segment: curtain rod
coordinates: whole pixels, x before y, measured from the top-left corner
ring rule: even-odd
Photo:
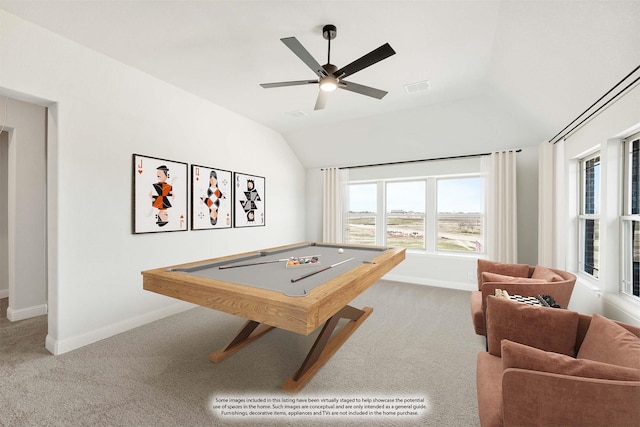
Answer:
[[[486,156],[493,154],[490,152],[488,153],[483,153],[463,155],[444,157],[425,159],[409,160],[392,162],[372,164],[362,165],[346,166],[340,167],[337,169],[352,169],[368,167],[386,166],[389,165],[405,164],[421,162],[435,161],[477,157]],[[522,149],[517,149],[515,150],[504,150],[502,151],[514,151],[518,153],[522,151]],[[320,170],[324,170],[327,168],[323,168]]]
[[[606,108],[616,101],[619,96],[625,92],[632,86],[636,84],[640,81],[640,77],[638,77],[633,81],[594,111],[569,130],[565,131],[570,127],[596,105],[619,86],[622,84],[640,69],[640,65],[639,65],[634,69],[614,86],[603,95],[559,132],[548,141],[555,144],[566,137],[579,127],[601,111],[604,108]]]

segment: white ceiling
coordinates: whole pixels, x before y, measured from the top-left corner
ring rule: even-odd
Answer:
[[[0,0],[0,8],[281,132],[305,167],[357,164],[470,153],[540,142],[556,133],[640,63],[640,0],[475,1],[347,1],[297,0],[226,1]],[[316,85],[263,89],[259,83],[313,79],[315,74],[278,39],[294,35],[321,64],[325,64],[327,44],[321,33],[323,24],[336,24],[339,36],[331,44],[331,62],[341,67],[388,41],[397,54],[351,76],[348,80],[390,92],[382,101],[345,91],[333,92],[325,110],[312,111],[318,90]],[[403,85],[428,80],[431,88],[425,93],[407,95]]]

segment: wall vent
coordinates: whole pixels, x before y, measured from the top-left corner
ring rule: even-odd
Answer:
[[[308,115],[308,114],[301,110],[293,110],[295,111],[291,111],[284,113],[292,117],[297,117],[295,118],[303,117],[307,117]]]
[[[428,91],[430,88],[430,84],[428,80],[418,82],[405,85],[404,87],[407,94],[414,94]]]

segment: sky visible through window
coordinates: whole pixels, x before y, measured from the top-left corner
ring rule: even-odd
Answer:
[[[392,182],[387,184],[387,193],[386,191],[387,203],[386,208],[387,212],[398,211],[425,213],[425,180],[420,181]]]
[[[437,191],[438,203],[438,213],[455,213],[459,212],[470,213],[484,213],[484,185],[483,178],[479,177],[468,177],[470,178],[439,179]]]
[[[377,196],[377,184],[371,184],[349,185],[349,199],[350,211],[355,212],[376,212]]]
[[[438,213],[453,212],[471,212],[484,213],[484,185],[482,176],[465,178],[438,179]],[[407,182],[397,182],[389,183],[387,189],[387,210],[400,210],[425,213],[425,186],[424,181],[409,181]],[[349,204],[351,212],[376,212],[377,196],[377,184],[353,184],[349,186]]]

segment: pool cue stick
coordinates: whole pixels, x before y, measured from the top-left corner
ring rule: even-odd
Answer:
[[[281,262],[285,262],[289,259],[279,259],[277,260],[268,261],[249,263],[241,264],[227,265],[219,266],[219,269],[227,269],[232,268],[249,266],[265,264]]]
[[[291,282],[294,283],[311,276],[327,270],[334,267],[352,260],[356,258],[354,257],[350,258],[342,261],[315,271],[298,277],[296,278],[291,279]]]
[[[236,264],[219,266],[219,269],[227,269],[232,268],[249,266],[281,262],[285,262],[289,260],[289,258],[285,259],[281,259],[269,261],[255,262],[252,263]],[[311,255],[313,256],[298,257],[301,258],[307,258],[320,257],[320,255]]]

